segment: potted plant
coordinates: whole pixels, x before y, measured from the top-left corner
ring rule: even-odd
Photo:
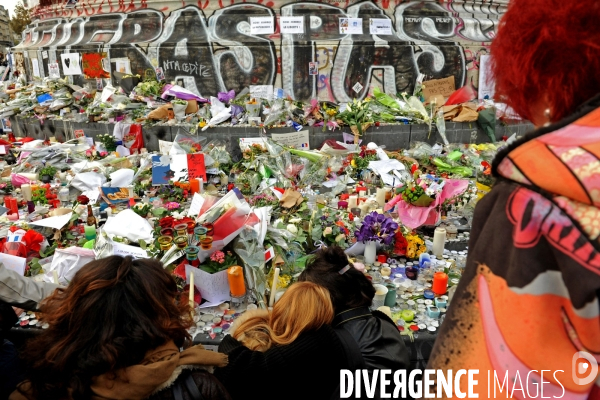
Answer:
[[[39,171],[39,175],[42,182],[45,183],[50,183],[50,182],[55,175],[57,170],[53,166],[47,165],[46,165]]]

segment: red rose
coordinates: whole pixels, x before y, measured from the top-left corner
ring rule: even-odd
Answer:
[[[77,197],[77,202],[83,205],[87,205],[89,203],[89,199],[88,197],[84,195],[81,195]]]
[[[170,215],[159,220],[159,226],[162,228],[172,228],[174,224],[175,219],[172,217]]]
[[[406,239],[399,230],[395,235],[394,254],[402,256],[406,254],[408,243]]]

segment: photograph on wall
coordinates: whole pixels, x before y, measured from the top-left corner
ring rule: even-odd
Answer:
[[[59,64],[57,63],[49,63],[48,65],[49,77],[52,78],[59,79],[60,77],[60,73]]]
[[[309,75],[313,76],[318,75],[318,62],[309,62]]]
[[[74,8],[76,5],[78,0],[67,0],[65,3],[65,8]]]
[[[23,53],[14,53],[14,59],[16,67],[16,72],[17,70],[20,76],[24,76],[26,75],[25,64],[25,58]]]
[[[4,133],[12,132],[12,127],[11,122],[9,118],[3,118],[1,121],[2,131],[3,129]]]
[[[108,68],[108,62],[107,53],[82,53],[82,64],[83,72],[85,79],[106,79],[110,78],[110,73]]]

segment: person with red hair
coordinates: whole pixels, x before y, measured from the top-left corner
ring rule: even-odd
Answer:
[[[428,367],[442,370],[479,369],[474,392],[487,399],[494,387],[494,397],[598,398],[600,390],[596,382],[600,352],[600,311],[598,297],[600,290],[600,73],[600,3],[596,0],[511,0],[500,22],[498,33],[491,46],[492,73],[496,86],[496,99],[508,104],[519,114],[533,122],[537,129],[500,151],[493,163],[492,170],[497,179],[492,191],[482,198],[475,209],[467,265],[440,330]],[[461,387],[466,388],[466,378]]]

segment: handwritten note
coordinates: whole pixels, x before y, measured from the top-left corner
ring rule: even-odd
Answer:
[[[478,98],[483,99],[487,98],[492,99],[494,98],[495,86],[490,68],[490,55],[481,55],[479,65],[479,77]]]
[[[304,131],[282,134],[272,134],[272,138],[275,142],[296,148],[297,149],[308,150],[310,149],[309,142],[309,134],[308,130],[302,130]]]
[[[197,193],[194,193],[190,207],[188,211],[188,216],[190,217],[194,217],[198,216],[201,209],[203,205],[205,200],[202,196]]]
[[[370,34],[381,35],[392,35],[392,27],[390,19],[380,19],[370,18]]]
[[[173,142],[159,140],[159,152],[164,155],[169,155],[169,153],[173,145]]]
[[[251,97],[259,99],[264,99],[271,100],[273,97],[273,85],[252,85],[249,87],[250,95]]]
[[[449,76],[451,77],[441,79],[426,81],[423,82],[423,94],[426,101],[435,96],[440,95],[446,98],[450,96],[455,90],[455,83],[454,76]]]
[[[200,292],[203,298],[212,303],[219,303],[230,299],[229,285],[227,277],[227,271],[225,270],[214,274],[210,274],[200,269],[187,265],[185,266],[186,272],[186,279],[189,284],[190,274],[193,273],[194,277],[195,285]]]
[[[113,242],[113,249],[114,255],[119,255],[124,257],[131,256],[136,259],[139,258],[148,258],[147,252],[139,247],[122,244],[123,243]]]
[[[205,183],[207,181],[205,165],[204,154],[200,153],[196,153],[187,155],[188,173],[188,179],[202,178]]]
[[[26,258],[20,257],[15,256],[3,253],[0,253],[0,261],[6,268],[11,270],[23,276],[25,272],[26,262]]]

